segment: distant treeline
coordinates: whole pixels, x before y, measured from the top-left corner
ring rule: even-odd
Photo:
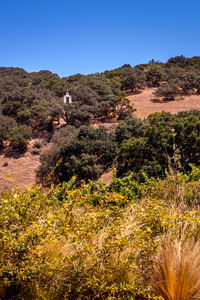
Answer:
[[[129,90],[136,94],[146,87],[157,87],[156,96],[166,99],[174,99],[177,95],[181,95],[195,93],[200,94],[200,57],[186,58],[182,55],[169,59],[167,63],[156,62],[153,60],[147,64],[143,64],[132,67],[128,63],[117,69],[88,75],[77,74],[72,76],[61,78],[56,74],[46,71],[35,72],[29,73],[22,69],[0,67],[0,111],[2,115],[12,118],[6,121],[8,129],[14,126],[13,118],[16,121],[18,126],[24,125],[29,126],[42,126],[51,129],[53,121],[59,121],[61,116],[65,119],[69,125],[78,127],[81,125],[89,125],[94,119],[104,119],[115,118],[120,120],[130,116],[133,111],[126,96],[125,91]],[[74,104],[72,105],[62,103],[61,98],[65,93],[68,89],[72,96]],[[0,140],[2,141],[9,137],[0,135]]]

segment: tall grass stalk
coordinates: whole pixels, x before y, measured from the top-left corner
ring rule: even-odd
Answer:
[[[183,240],[183,241],[171,238],[167,238],[163,243],[161,250],[155,262],[153,273],[151,279],[152,283],[152,287],[156,295],[161,296],[166,300],[195,300],[200,299],[200,242],[195,242],[191,239]]]

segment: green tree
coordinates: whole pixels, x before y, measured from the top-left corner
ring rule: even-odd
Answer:
[[[166,77],[165,69],[161,65],[156,63],[157,64],[152,64],[147,67],[146,70],[146,81],[148,85],[153,86],[157,86],[159,85],[161,81],[163,81]]]
[[[42,159],[41,172],[39,171],[44,176],[45,172],[49,172],[51,168],[56,170],[55,171],[56,176],[65,181],[69,179],[73,176],[76,175],[78,180],[83,179],[87,180],[90,179],[96,179],[100,176],[103,171],[112,166],[113,161],[116,155],[116,147],[114,134],[107,132],[105,128],[96,129],[86,126],[81,126],[79,130],[73,127],[68,126],[69,135],[59,137],[60,140],[55,143],[59,145],[59,151],[50,152],[47,156],[43,156]],[[55,137],[56,141],[58,137]]]
[[[142,138],[144,137],[137,138],[134,137],[127,140],[126,140],[122,143],[117,156],[117,172],[118,176],[121,176],[129,173],[130,171],[137,172],[143,167],[145,158],[146,143],[146,139]]]
[[[9,139],[10,135],[10,130],[11,132],[12,128],[16,127],[17,124],[15,120],[12,118],[1,115],[0,116],[0,148],[4,147],[3,146],[3,142]]]
[[[127,78],[126,76],[122,82],[122,89],[131,89],[132,93],[134,90],[135,88],[136,90],[137,84],[137,79],[135,74],[131,74],[127,76]]]
[[[184,66],[187,60],[183,55],[179,55],[181,56],[172,57],[166,62],[169,64],[174,64]]]
[[[122,121],[120,121],[115,131],[116,137],[116,141],[119,145],[125,140],[127,140],[133,137],[134,137],[138,138],[143,136],[144,135],[144,131],[147,124],[147,122],[143,121],[140,119],[134,116],[130,117],[132,118],[128,118]]]
[[[94,119],[93,109],[91,106],[87,105],[81,105],[75,104],[73,105],[69,104],[65,104],[64,109],[64,118],[68,125],[79,127],[82,125],[89,125],[92,119]]]
[[[176,95],[179,93],[178,86],[176,84],[168,83],[170,84],[166,84],[162,86],[159,86],[155,92],[154,93],[155,96],[158,97],[163,97],[165,101],[166,100],[175,100]]]

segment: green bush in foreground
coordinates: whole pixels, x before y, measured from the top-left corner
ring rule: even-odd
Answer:
[[[157,179],[148,179],[141,185],[134,183],[130,176],[123,179],[115,179],[109,187],[102,183],[90,182],[75,190],[75,179],[44,192],[41,186],[35,186],[24,191],[16,189],[11,194],[1,194],[0,211],[0,296],[3,299],[24,299],[151,299],[163,299],[154,287],[152,280],[152,275],[156,271],[154,262],[158,262],[164,240],[169,236],[173,239],[179,240],[192,239],[199,240],[200,230],[200,212],[198,208],[198,199],[200,192],[200,181],[192,181],[192,177],[180,174],[170,174],[165,180]],[[193,169],[193,177],[197,180],[199,170]]]

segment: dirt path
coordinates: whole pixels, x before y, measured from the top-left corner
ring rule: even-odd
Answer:
[[[200,95],[196,95],[186,96],[182,97],[184,98],[183,100],[179,100],[164,102],[153,102],[150,100],[156,97],[152,94],[155,90],[155,88],[146,88],[142,93],[134,95],[127,96],[127,97],[133,105],[136,110],[134,114],[138,117],[143,119],[147,117],[148,115],[156,112],[160,112],[164,111],[169,112],[174,114],[179,112],[180,111],[195,109],[196,109],[200,110]]]

